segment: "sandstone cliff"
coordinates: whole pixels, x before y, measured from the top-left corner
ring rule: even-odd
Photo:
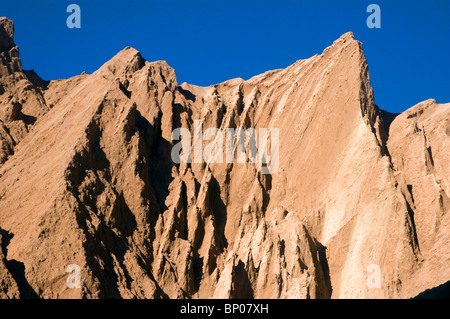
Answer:
[[[133,48],[127,47],[92,74],[83,74],[66,80],[44,81],[31,71],[23,71],[13,37],[14,26],[9,19],[0,18],[0,142],[0,244],[0,297],[87,298],[408,298],[449,281],[450,191],[449,168],[450,104],[439,105],[430,100],[415,106],[388,122],[376,105],[361,44],[347,32],[320,54],[297,62],[285,69],[270,71],[247,80],[235,79],[208,87],[177,83],[175,72],[165,61],[148,62]],[[204,128],[279,128],[279,168],[275,174],[261,174],[261,163],[174,163],[171,158],[172,130],[185,127],[194,135],[194,120],[202,120]],[[82,288],[68,288],[66,268],[70,263],[81,266]],[[368,267],[374,264],[381,270],[381,288],[367,286]]]

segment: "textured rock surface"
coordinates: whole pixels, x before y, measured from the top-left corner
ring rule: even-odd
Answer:
[[[0,165],[2,165],[10,155],[14,153],[14,148],[27,133],[38,117],[46,113],[48,109],[41,90],[45,88],[46,83],[39,78],[33,71],[23,71],[19,55],[19,49],[14,43],[14,26],[12,21],[1,16],[0,21]]]
[[[1,21],[0,118],[0,226],[8,237],[7,245],[3,239],[0,260],[0,297],[85,298],[406,298],[449,281],[449,173],[450,104],[438,105],[431,101],[423,102],[395,118],[387,131],[383,124],[382,113],[375,104],[366,62],[360,44],[351,33],[344,34],[321,54],[295,63],[284,70],[270,71],[247,80],[235,79],[206,88],[177,82],[175,71],[163,61],[147,63],[136,49],[125,48],[93,74],[82,74],[71,79],[45,82],[32,71],[22,71],[17,48],[12,41],[13,25],[4,17]],[[170,157],[173,129],[183,127],[193,132],[193,121],[203,120],[203,128],[279,128],[280,165],[277,172],[270,175],[260,174],[260,164],[222,163],[174,164]],[[81,266],[81,288],[68,289],[66,267],[72,263]],[[366,284],[370,264],[380,265],[382,288],[371,288]]]
[[[414,279],[405,283],[409,290],[419,290],[423,287],[435,287],[449,280],[450,276],[450,255],[448,246],[450,242],[450,221],[448,213],[450,209],[450,161],[449,157],[450,137],[450,103],[439,105],[433,100],[427,100],[415,106],[398,116],[390,126],[390,136],[388,145],[397,179],[402,186],[408,190],[407,200],[410,212],[414,219],[417,241],[420,251],[420,259],[419,268],[414,274]]]

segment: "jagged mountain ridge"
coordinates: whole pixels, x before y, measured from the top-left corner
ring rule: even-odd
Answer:
[[[2,231],[2,254],[0,260],[1,297],[84,298],[118,297],[132,298],[402,298],[414,296],[449,280],[448,260],[449,206],[448,154],[450,105],[426,101],[401,114],[385,130],[380,110],[375,104],[362,45],[347,32],[320,55],[298,61],[286,69],[270,71],[247,80],[235,79],[209,87],[177,83],[175,71],[163,61],[149,63],[133,48],[125,48],[93,74],[84,74],[65,80],[44,82],[34,73],[22,71],[17,47],[13,43],[13,23],[3,17],[0,21],[1,75],[2,148],[0,174],[0,227]],[[260,174],[258,164],[174,164],[170,156],[172,130],[178,127],[188,128],[192,132],[195,119],[202,119],[204,127],[280,128],[280,163],[278,172],[271,175]],[[82,269],[82,289],[68,289],[66,266],[77,263]],[[369,288],[366,283],[367,266],[379,264],[382,276],[381,288]]]

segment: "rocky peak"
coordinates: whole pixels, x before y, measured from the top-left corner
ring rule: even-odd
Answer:
[[[13,40],[14,36],[14,22],[5,17],[0,17],[0,51],[8,50],[12,48],[15,45]]]
[[[44,85],[42,80],[32,71],[23,71],[19,54],[19,49],[14,43],[14,23],[10,20],[4,17],[0,17],[0,147],[0,167],[9,155],[13,154],[15,145],[27,134],[28,130],[38,117],[47,111],[44,99],[40,90]]]
[[[115,55],[115,56],[103,65],[97,72],[102,73],[108,73],[114,76],[119,77],[124,75],[128,73],[133,73],[138,70],[142,68],[145,64],[146,60],[142,56],[139,51],[131,47],[126,47]]]

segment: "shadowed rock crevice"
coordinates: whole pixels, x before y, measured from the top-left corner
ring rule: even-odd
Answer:
[[[234,269],[234,276],[233,280],[234,282],[234,286],[230,298],[233,299],[254,299],[254,294],[251,282],[250,281],[248,272],[247,272],[245,264],[240,260]]]
[[[27,299],[38,299],[39,297],[35,290],[31,287],[26,278],[25,267],[23,263],[15,260],[9,260],[6,262],[6,266],[9,271],[16,282],[20,293],[20,298]]]
[[[7,248],[14,235],[0,228],[0,284],[1,282],[0,295],[1,298],[18,298],[35,299],[39,298],[38,295],[30,285],[26,278],[25,267],[23,263],[13,259],[9,260],[7,254]]]
[[[383,110],[380,109],[380,114],[383,121],[383,126],[385,131],[388,135],[389,137],[389,133],[391,124],[400,113],[393,113]]]
[[[315,259],[315,263],[317,268],[319,272],[318,276],[320,279],[316,288],[319,293],[318,298],[321,299],[327,299],[331,298],[332,294],[332,289],[329,266],[327,259],[327,248],[321,244],[321,243],[314,239],[314,243],[317,248],[317,259]]]

